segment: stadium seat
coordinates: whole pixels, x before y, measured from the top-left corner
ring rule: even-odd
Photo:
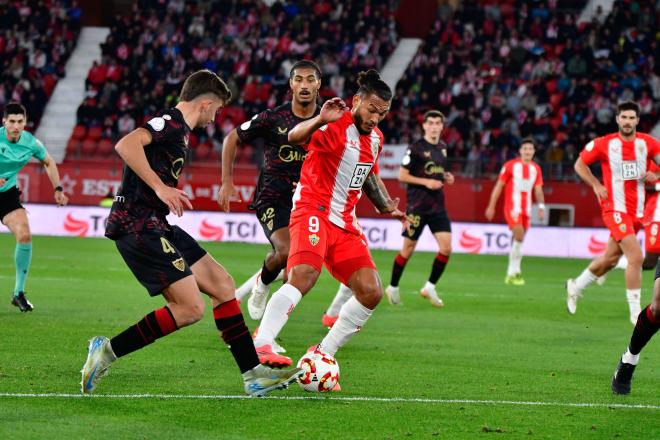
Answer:
[[[80,151],[82,157],[88,157],[94,155],[95,152],[97,148],[97,141],[94,140],[89,138],[85,138],[82,142],[81,146]]]
[[[85,126],[79,124],[74,127],[71,137],[72,139],[81,140],[86,137],[87,131],[87,130]]]
[[[66,156],[69,157],[78,157],[80,154],[81,142],[79,139],[75,139],[72,137],[68,142],[66,148]]]
[[[114,142],[111,140],[107,138],[102,138],[98,143],[96,154],[97,155],[105,157],[109,156],[113,153],[114,149]]]
[[[95,141],[101,140],[100,139],[102,135],[102,131],[101,127],[96,126],[90,128],[87,134],[87,138],[88,138]]]

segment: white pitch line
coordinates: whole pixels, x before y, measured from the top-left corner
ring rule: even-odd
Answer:
[[[609,403],[581,403],[495,400],[451,399],[405,398],[351,397],[297,396],[269,396],[264,399],[277,400],[289,400],[293,401],[312,400],[342,401],[355,402],[374,402],[389,403],[396,402],[407,403],[452,404],[495,405],[526,406],[546,406],[592,408],[650,409],[655,410],[660,410],[660,405]],[[166,394],[96,394],[92,395],[57,393],[0,393],[0,397],[31,398],[72,398],[76,399],[83,398],[130,399],[174,399],[229,400],[252,399],[245,395],[188,395]]]

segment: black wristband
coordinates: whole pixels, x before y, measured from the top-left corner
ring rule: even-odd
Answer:
[[[62,186],[58,186],[54,188],[54,191],[56,192],[60,191],[58,192],[63,192],[63,188]]]

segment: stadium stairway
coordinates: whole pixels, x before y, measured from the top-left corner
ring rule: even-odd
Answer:
[[[405,72],[416,53],[423,40],[418,38],[402,38],[399,42],[396,48],[389,58],[382,70],[381,75],[383,79],[393,91],[394,91],[399,80]]]
[[[85,81],[93,61],[101,59],[101,45],[106,39],[111,29],[103,27],[84,27],[81,31],[76,47],[65,67],[66,76],[58,82],[51,98],[46,106],[42,120],[36,135],[45,145],[57,163],[62,161],[65,155],[66,146],[76,122],[76,111],[83,99],[85,91]]]
[[[578,23],[591,22],[596,13],[598,6],[601,6],[603,13],[603,17],[607,17],[610,13],[612,11],[615,0],[589,0],[582,11],[578,19]]]

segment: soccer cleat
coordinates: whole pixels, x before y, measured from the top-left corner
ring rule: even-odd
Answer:
[[[280,345],[277,341],[273,341],[272,346],[273,351],[276,353],[286,353],[286,349]],[[257,326],[252,334],[252,338],[255,339],[257,336],[257,332],[258,334],[259,327]]]
[[[291,358],[275,353],[272,346],[267,344],[259,347],[255,347],[260,363],[264,365],[268,366],[272,368],[281,368],[290,366],[292,362]]]
[[[259,365],[243,374],[245,392],[252,397],[261,397],[274,390],[286,388],[299,377],[303,374],[303,370],[299,368],[295,368],[282,370],[275,370],[263,365]]]
[[[338,316],[331,316],[324,313],[322,319],[322,325],[328,328],[332,328],[336,321],[338,320]]]
[[[395,305],[401,304],[400,294],[398,285],[397,287],[389,285],[385,290],[385,293],[390,304]]]
[[[572,279],[568,279],[565,284],[567,293],[567,307],[569,314],[575,314],[576,312],[577,304],[578,300],[583,296],[579,291],[575,285],[575,281]]]
[[[101,336],[96,336],[90,340],[87,359],[81,371],[82,375],[81,387],[81,391],[86,394],[90,394],[95,390],[98,380],[106,374],[110,364],[117,359],[113,352],[108,338]]]
[[[606,282],[607,277],[607,273],[603,275],[598,277],[597,276],[596,283],[599,286],[603,286]]]
[[[21,312],[31,312],[34,308],[33,306],[27,299],[24,292],[19,292],[18,295],[15,295],[12,297],[11,304],[19,308]]]
[[[254,320],[260,320],[263,316],[267,304],[267,300],[269,292],[269,286],[263,284],[259,278],[256,282],[252,289],[251,294],[248,300],[247,306],[250,317]]]
[[[443,307],[444,305],[443,301],[439,298],[436,292],[435,287],[427,283],[420,291],[420,295],[424,298],[428,298],[432,305],[436,307]]]
[[[621,358],[616,368],[612,381],[611,385],[612,391],[616,394],[620,394],[622,395],[629,394],[631,390],[631,383],[633,375],[636,365],[626,363],[625,364]]]
[[[525,281],[520,273],[516,273],[505,278],[505,284],[510,285],[518,286],[522,286],[525,285]]]

